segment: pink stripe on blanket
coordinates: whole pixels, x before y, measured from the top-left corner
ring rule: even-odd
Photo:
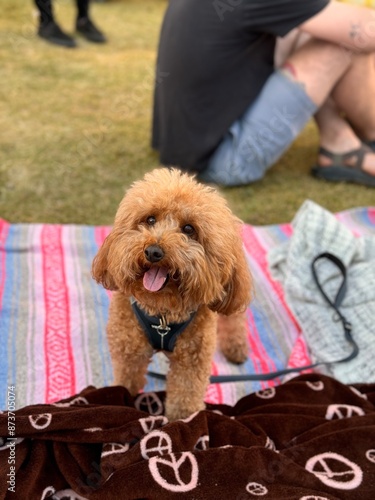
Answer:
[[[94,231],[95,236],[95,240],[99,248],[101,246],[105,239],[107,237],[111,230],[111,227],[109,226],[99,226],[95,227],[95,233]]]
[[[205,401],[206,403],[217,404],[222,404],[224,400],[221,385],[219,384],[210,384],[207,389],[205,397]],[[218,375],[219,373],[216,363],[212,362],[211,374],[214,375]]]
[[[306,366],[312,363],[311,359],[309,355],[307,346],[303,335],[300,335],[297,340],[294,346],[289,358],[287,368],[297,368],[301,367]],[[303,373],[311,373],[313,370],[304,370]]]
[[[267,283],[268,292],[277,298],[277,306],[284,319],[283,323],[288,329],[288,337],[284,339],[287,343],[292,340],[290,329],[294,329],[295,337],[291,347],[292,363],[296,362],[295,366],[307,363],[299,363],[297,353],[300,352],[298,341],[300,334],[300,328],[286,302],[283,290],[281,284],[272,278],[268,267],[267,255],[269,251],[274,245],[279,244],[281,235],[274,231],[273,228],[248,226],[246,224],[243,231],[243,239],[246,250],[250,257],[250,267],[257,265],[260,269],[262,274],[263,284]],[[251,348],[250,356],[252,360],[255,373],[267,373],[278,370],[274,358],[266,349],[264,343],[264,339],[257,331],[252,317],[249,314],[248,321],[249,328],[252,333],[249,337]],[[283,224],[278,226],[278,232],[285,235],[289,239],[294,231],[290,224]],[[279,378],[273,380],[261,383],[262,388],[277,385],[281,382]],[[257,367],[261,364],[261,370]],[[280,343],[281,337],[278,338]],[[259,282],[259,274],[257,278]]]
[[[280,301],[290,319],[298,330],[300,330],[299,326],[286,303],[282,286],[279,282],[273,280],[271,276],[268,268],[267,255],[270,248],[267,248],[264,243],[261,243],[256,226],[245,225],[243,231],[243,240],[246,250],[258,263],[261,267],[267,280]],[[284,233],[288,235],[287,224],[282,225]]]
[[[45,225],[41,234],[41,246],[43,258],[43,276],[45,309],[44,348],[45,352],[46,384],[45,402],[50,403],[62,398],[67,397],[76,392],[74,361],[71,343],[69,299],[65,273],[64,254],[61,240],[62,226],[52,225]]]
[[[375,226],[375,208],[369,208],[368,210],[368,214],[369,220],[371,223],[372,224]]]

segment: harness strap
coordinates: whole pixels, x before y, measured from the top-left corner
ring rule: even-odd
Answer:
[[[167,324],[166,320],[164,316],[151,316],[141,309],[133,297],[131,303],[134,312],[152,347],[156,350],[162,350],[172,352],[174,348],[177,339],[183,332],[190,323],[196,314],[194,311],[184,323],[175,323]]]
[[[318,289],[328,304],[336,313],[343,326],[344,333],[346,341],[351,345],[352,349],[351,353],[343,359],[326,362],[317,362],[312,364],[299,367],[288,368],[269,373],[261,374],[226,375],[210,376],[210,383],[219,383],[270,380],[285,375],[315,368],[324,365],[328,366],[334,364],[347,362],[355,358],[359,352],[359,348],[352,335],[352,325],[339,310],[339,308],[345,296],[347,289],[346,274],[346,270],[345,266],[339,258],[328,252],[324,252],[315,257],[311,265],[312,274]],[[342,281],[333,302],[328,296],[321,285],[316,267],[316,263],[322,259],[327,259],[337,266],[342,275]],[[149,375],[158,379],[165,380],[165,375],[153,372],[148,372]]]

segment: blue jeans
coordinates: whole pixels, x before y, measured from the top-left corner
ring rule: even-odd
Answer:
[[[317,107],[306,93],[302,86],[289,78],[282,71],[275,71],[269,78],[255,101],[237,121],[235,121],[210,159],[208,167],[197,176],[200,180],[226,186],[244,185],[261,179],[265,173],[282,155],[288,148],[299,134],[316,111]]]

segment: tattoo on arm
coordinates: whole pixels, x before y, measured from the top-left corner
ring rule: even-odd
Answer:
[[[360,24],[358,23],[353,23],[352,22],[351,27],[349,34],[349,37],[353,39],[357,37],[360,33]]]

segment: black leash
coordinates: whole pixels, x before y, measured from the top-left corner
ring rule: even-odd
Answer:
[[[334,364],[347,362],[355,358],[359,352],[359,348],[352,336],[352,325],[339,310],[339,308],[345,296],[347,290],[346,271],[345,266],[339,258],[328,252],[324,252],[315,257],[311,265],[311,269],[314,280],[320,292],[325,300],[336,313],[338,318],[342,323],[346,340],[352,347],[352,352],[345,358],[338,360],[326,362],[318,362],[300,367],[288,368],[264,374],[223,375],[211,376],[210,383],[244,382],[247,381],[260,381],[269,380],[292,373],[300,372],[309,369],[324,365],[328,366]],[[335,298],[332,301],[325,292],[319,280],[316,265],[321,259],[329,259],[341,272],[343,278]],[[160,380],[165,380],[167,376],[149,370],[148,375]]]

